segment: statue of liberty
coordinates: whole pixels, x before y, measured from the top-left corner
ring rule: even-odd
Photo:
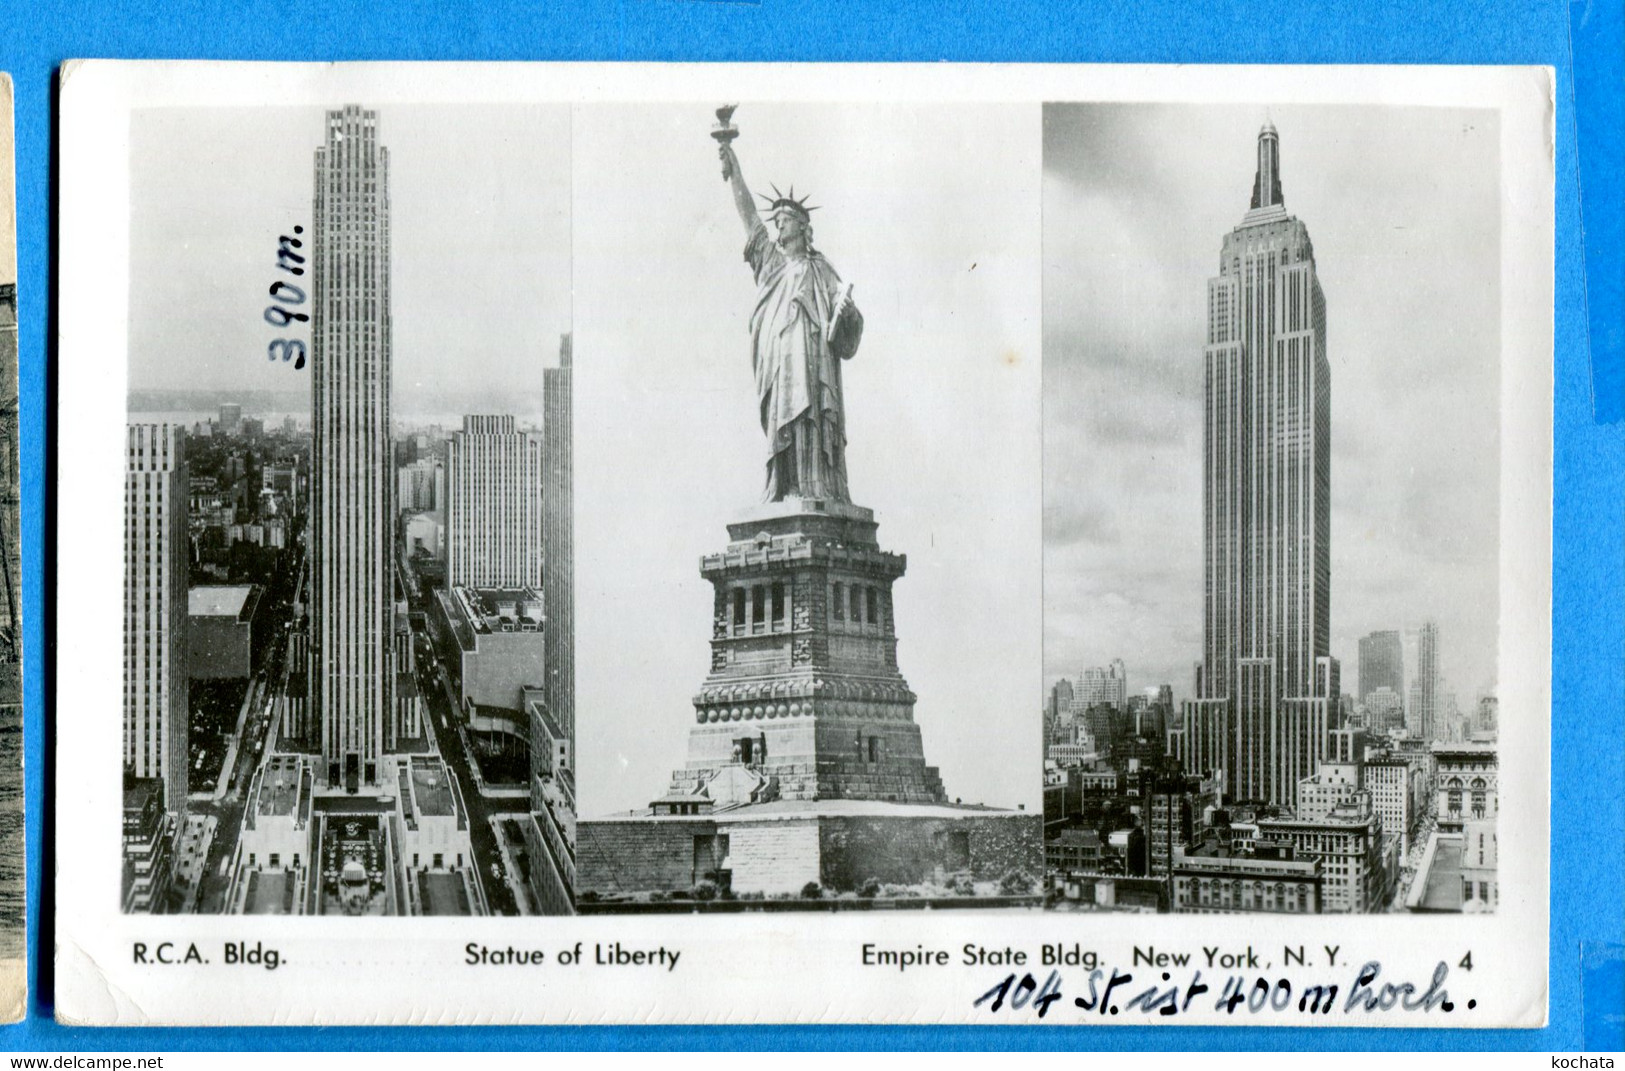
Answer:
[[[764,213],[775,229],[770,236],[744,178],[731,143],[739,132],[729,122],[733,107],[718,109],[719,129],[712,132],[719,143],[723,172],[747,235],[744,257],[752,268],[759,293],[750,324],[752,357],[761,423],[768,445],[763,502],[797,498],[850,502],[844,455],[846,441],[841,362],[856,354],[864,322],[851,297],[851,288],[814,246],[807,199],[775,190]]]

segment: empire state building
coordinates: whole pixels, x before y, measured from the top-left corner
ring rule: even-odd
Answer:
[[[1278,132],[1267,123],[1258,135],[1252,204],[1240,223],[1223,238],[1218,274],[1208,280],[1204,366],[1203,512],[1204,648],[1196,670],[1196,699],[1186,704],[1184,726],[1172,736],[1187,771],[1223,771],[1227,796],[1295,808],[1298,781],[1316,773],[1338,718],[1339,668],[1329,653],[1330,583],[1330,375],[1326,352],[1326,309],[1308,229],[1284,208]]]

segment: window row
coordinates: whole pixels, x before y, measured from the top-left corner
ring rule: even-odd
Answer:
[[[738,586],[731,589],[727,611],[731,634],[737,636],[770,634],[789,630],[791,618],[789,589],[783,581]],[[880,587],[836,582],[829,589],[828,615],[831,622],[865,625],[883,625],[885,616],[884,597]]]
[[[830,620],[837,622],[850,622],[856,624],[882,624],[882,596],[879,588],[871,586],[847,585],[837,582],[832,584],[830,596]]]

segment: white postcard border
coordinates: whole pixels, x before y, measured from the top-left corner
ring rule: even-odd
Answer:
[[[1291,1008],[1226,1014],[1211,1007],[1227,971],[1203,971],[1214,991],[1175,1017],[1088,1014],[1072,1005],[1085,980],[1077,967],[1045,1023],[1539,1026],[1545,1021],[1547,986],[1550,719],[1513,717],[1514,711],[1550,711],[1554,93],[1549,69],[715,65],[395,65],[147,64],[98,62],[68,67],[62,77],[58,526],[58,606],[103,610],[64,617],[53,715],[57,742],[57,1010],[63,1021],[90,1024],[925,1023],[1038,1022],[1032,1011],[994,1013],[971,1004],[1005,969],[961,964],[964,944],[1027,949],[1034,976],[1041,943],[1079,944],[1128,971],[1134,946],[1200,953],[1203,946],[1260,950],[1274,975],[1309,976],[1279,962],[1282,947],[1304,945],[1325,978],[1347,986],[1358,960],[1382,960],[1384,976],[1427,984],[1437,962],[1448,961],[1455,1011],[1306,1016]],[[117,777],[116,717],[121,695],[120,523],[129,277],[128,114],[138,107],[336,102],[626,102],[688,100],[1027,102],[1078,100],[1424,104],[1499,108],[1502,116],[1503,203],[1501,781],[1509,807],[1500,815],[1502,904],[1494,916],[1105,916],[988,912],[362,920],[120,915]],[[210,955],[229,939],[276,944],[287,960],[279,969],[134,965],[132,942],[197,944]],[[901,972],[859,965],[864,943],[949,950],[952,965]],[[595,948],[678,949],[676,970],[593,965]],[[543,950],[544,967],[466,966],[468,943]],[[1324,945],[1340,947],[1339,969],[1325,967]],[[566,967],[557,958],[579,946],[585,963]],[[1011,701],[1037,708],[1037,691]],[[1456,966],[1471,951],[1474,971]]]

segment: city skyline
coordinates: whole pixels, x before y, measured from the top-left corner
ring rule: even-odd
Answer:
[[[465,412],[507,412],[540,423],[541,377],[515,389],[515,366],[550,367],[559,336],[571,330],[571,111],[564,105],[397,105],[386,109],[392,172],[394,409],[397,424],[438,416],[451,428]],[[267,344],[277,337],[309,338],[309,329],[275,328],[263,318],[270,285],[288,276],[275,270],[279,237],[311,226],[310,151],[320,141],[326,109],[318,107],[139,109],[130,122],[130,271],[144,285],[130,296],[128,390],[309,391],[310,369],[267,359]],[[515,409],[491,407],[500,398],[523,400]],[[447,408],[447,399],[484,404]]]
[[[1386,572],[1428,555],[1483,560],[1483,525],[1499,526],[1498,509],[1454,524],[1443,545],[1417,536],[1418,506],[1409,501],[1380,530],[1353,528],[1353,555],[1343,532],[1391,485],[1419,481],[1428,456],[1450,455],[1437,414],[1474,399],[1472,387],[1427,396],[1428,445],[1384,438],[1389,412],[1361,392],[1366,360],[1404,349],[1422,324],[1452,334],[1450,308],[1404,309],[1397,319],[1365,305],[1395,278],[1418,290],[1417,278],[1380,256],[1408,236],[1346,227],[1377,199],[1400,232],[1413,218],[1378,176],[1328,172],[1341,144],[1366,138],[1371,155],[1417,132],[1391,110],[1298,110],[1246,120],[1245,109],[1046,106],[1046,374],[1045,503],[1047,677],[1083,627],[1111,634],[1113,663],[1051,692],[1045,811],[1051,906],[1066,911],[1333,913],[1494,911],[1501,898],[1494,854],[1498,742],[1484,715],[1464,722],[1440,675],[1442,639],[1432,578]],[[1147,728],[1123,697],[1129,665],[1167,673],[1188,630],[1179,613],[1199,620],[1195,662],[1175,721]],[[1338,615],[1347,598],[1356,621],[1426,614],[1417,628],[1347,632]],[[1140,599],[1154,633],[1135,634],[1130,599],[1079,595],[1102,581]],[[1337,448],[1335,413],[1351,413],[1361,452]],[[1218,265],[1194,257],[1195,224],[1211,227]],[[1145,231],[1119,263],[1099,248],[1138,226]],[[1135,295],[1122,306],[1103,304],[1079,279]],[[1205,184],[1231,192],[1229,218],[1208,219],[1220,203],[1197,192]],[[1093,243],[1094,262],[1057,255],[1079,233]],[[1218,129],[1252,150],[1244,162],[1211,141]],[[1114,526],[1158,525],[1157,533],[1119,541]],[[1489,654],[1469,648],[1461,663],[1495,666],[1494,633]],[[1450,277],[1448,259],[1433,255],[1416,267]],[[1092,267],[1104,261],[1119,273],[1113,281]],[[1421,377],[1390,374],[1409,390]],[[1118,345],[1166,345],[1127,354]],[[1395,580],[1421,590],[1393,595]]]
[[[1359,637],[1436,618],[1446,638],[1441,676],[1470,697],[1495,686],[1498,559],[1498,265],[1499,196],[1494,114],[1443,110],[1249,107],[1103,105],[1054,113],[1046,138],[1046,219],[1088,219],[1088,226],[1046,230],[1046,683],[1117,656],[1129,662],[1134,682],[1171,683],[1180,699],[1193,696],[1192,667],[1201,654],[1201,477],[1203,279],[1214,275],[1216,239],[1236,225],[1255,172],[1254,145],[1266,117],[1280,127],[1288,211],[1311,224],[1328,300],[1327,352],[1331,363],[1331,598],[1329,653],[1344,666],[1343,692],[1352,691]],[[1181,167],[1157,149],[1168,143],[1201,167]]]
[[[424,240],[460,228],[476,237],[460,249],[507,282],[514,264],[479,238],[501,230],[501,221],[399,216],[431,175],[402,172],[395,139],[422,147],[424,111],[349,104],[321,111],[322,125],[306,124],[308,215],[276,236],[266,272],[271,281],[261,332],[303,341],[303,362],[269,360],[258,377],[194,354],[184,385],[132,381],[126,397],[131,418],[158,412],[165,424],[130,424],[127,569],[147,568],[150,508],[138,431],[157,429],[173,444],[171,528],[169,578],[195,595],[226,581],[161,630],[168,650],[205,634],[213,653],[198,666],[167,657],[178,711],[160,738],[180,759],[157,771],[127,748],[124,808],[126,911],[370,916],[524,914],[569,912],[573,740],[543,703],[542,431],[518,429],[519,415],[492,411],[526,392],[509,390],[484,413],[457,415],[451,435],[400,434],[420,419],[397,420],[394,403],[402,382],[397,356],[438,332],[401,315],[400,271],[424,267]],[[541,301],[501,310],[462,339],[482,347],[479,361],[450,348],[458,389],[441,388],[420,374],[412,386],[436,390],[437,425],[452,402],[525,380],[541,389],[552,363],[546,350],[513,361],[515,327],[533,330]],[[130,365],[139,367],[141,325],[166,330],[149,299],[132,307]],[[155,812],[155,772],[169,775],[172,805]],[[155,680],[149,657],[126,659],[133,681]],[[289,114],[278,108],[252,117],[274,135]],[[458,128],[465,137],[492,132],[487,112]],[[146,651],[144,621],[127,610],[126,630]],[[293,387],[266,385],[265,375],[298,375]],[[148,587],[127,580],[127,599],[145,600]],[[546,201],[544,180],[518,189]],[[196,449],[181,456],[189,428],[197,428]],[[523,248],[533,263],[559,255]]]

